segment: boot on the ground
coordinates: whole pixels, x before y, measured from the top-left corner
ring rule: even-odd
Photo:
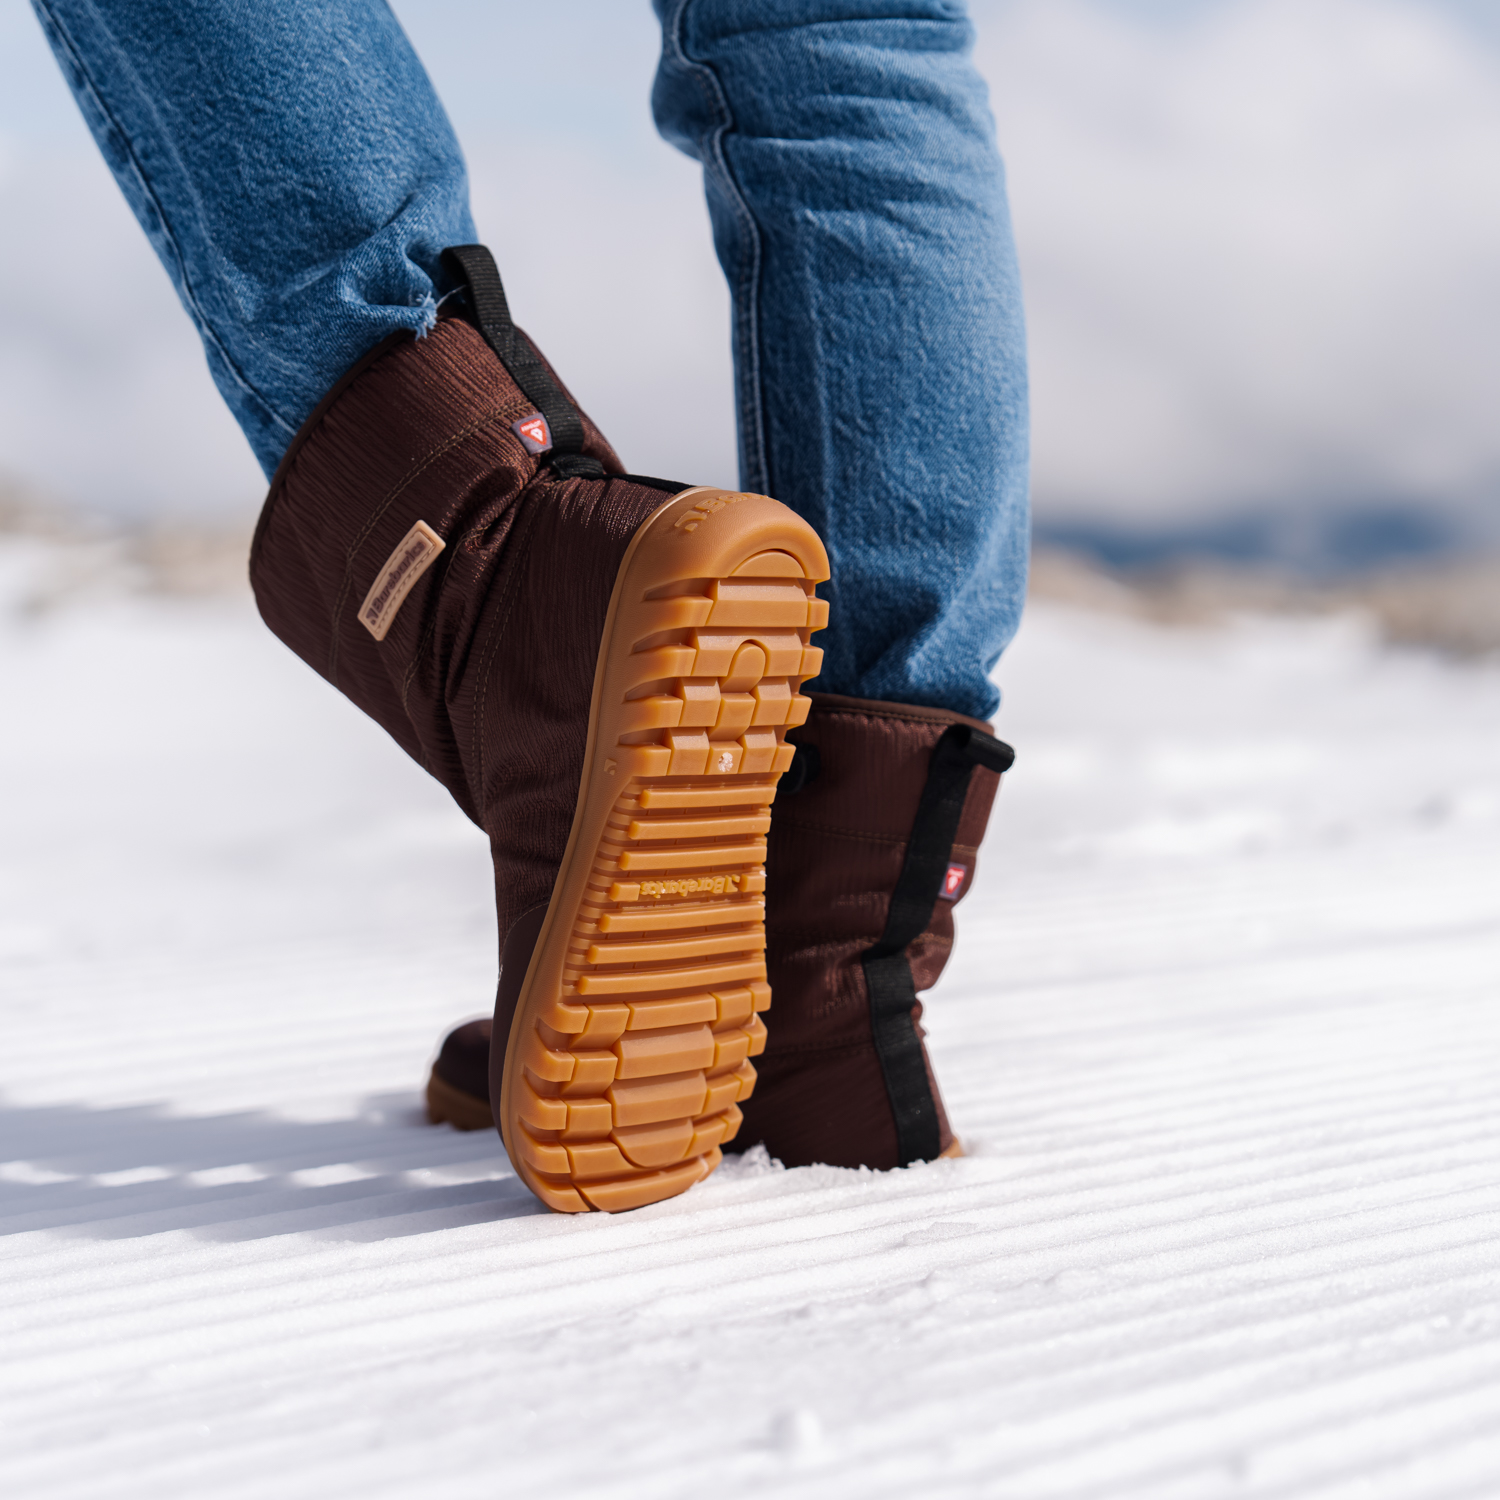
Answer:
[[[822,656],[807,640],[827,615],[812,588],[827,575],[826,553],[807,523],[770,498],[624,476],[613,452],[510,320],[493,262],[479,246],[448,252],[467,289],[467,315],[443,318],[426,338],[389,340],[346,376],[304,426],[275,476],[252,551],[251,574],[263,618],[292,649],[382,725],[445,786],[491,840],[502,956],[493,1034],[508,1043],[486,1051],[490,1108],[516,1172],[546,1205],[565,1211],[629,1208],[679,1193],[712,1170],[750,1092],[769,994],[764,967],[765,838],[777,780],[795,753],[784,737],[808,712],[798,689]]]
[[[938,710],[812,693],[810,717],[793,735],[798,755],[773,807],[768,859],[767,962],[776,1007],[754,1097],[745,1103],[737,1148],[761,1142],[784,1163],[892,1168],[958,1151],[923,1042],[919,993],[936,983],[953,945],[953,909],[972,887],[978,854],[1000,778],[1014,756],[981,722]],[[427,1096],[429,1118],[467,1129],[488,1122],[483,1091],[490,1025],[479,1020],[450,1032],[432,1069]]]

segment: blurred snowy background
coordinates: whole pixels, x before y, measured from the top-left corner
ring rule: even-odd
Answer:
[[[975,0],[980,64],[990,83],[1010,178],[1029,307],[1034,380],[1038,534],[1115,563],[1150,562],[1189,551],[1330,570],[1473,550],[1500,539],[1500,105],[1500,9],[1488,0]],[[477,0],[398,0],[396,7],[447,102],[470,160],[479,228],[498,251],[517,309],[636,468],[735,482],[725,290],[713,259],[696,167],[657,139],[647,110],[657,34],[646,0],[553,0],[543,7]],[[16,490],[123,518],[184,517],[241,528],[258,505],[262,479],[209,381],[195,337],[89,139],[24,0],[0,1],[0,477]],[[511,210],[515,162],[555,170],[615,222],[672,226],[663,241],[608,257]],[[566,44],[569,67],[496,66],[496,60],[552,55]],[[665,407],[687,415],[666,434],[655,419]]]

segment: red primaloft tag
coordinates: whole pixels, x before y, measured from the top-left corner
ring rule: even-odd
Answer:
[[[536,454],[546,451],[552,446],[550,431],[545,417],[538,413],[511,423],[513,428],[529,452]]]

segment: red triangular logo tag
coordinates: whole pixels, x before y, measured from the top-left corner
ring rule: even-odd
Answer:
[[[511,425],[530,453],[539,453],[552,447],[549,427],[544,416],[539,413],[523,419],[519,419]]]

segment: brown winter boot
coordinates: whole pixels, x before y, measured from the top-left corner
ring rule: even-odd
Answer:
[[[770,498],[623,476],[615,455],[511,321],[493,262],[481,246],[447,252],[467,288],[468,316],[444,318],[426,338],[389,340],[344,378],[304,426],[275,476],[252,551],[251,575],[264,619],[292,649],[380,723],[447,788],[492,842],[502,963],[487,1077],[492,1112],[515,1170],[544,1203],[563,1211],[631,1208],[679,1193],[711,1171],[738,1126],[765,1034],[765,837],[777,780],[795,753],[784,737],[808,712],[798,689],[822,656],[807,640],[827,615],[812,588],[828,575],[824,548],[803,520]]]
[[[806,726],[794,733],[798,753],[773,810],[768,859],[768,962],[776,1009],[755,1095],[746,1105],[738,1147],[762,1142],[787,1165],[825,1164],[890,1168],[958,1150],[922,1042],[920,992],[936,983],[953,945],[953,908],[972,886],[978,853],[1000,777],[1014,756],[981,722],[943,711],[815,694]],[[449,1033],[428,1085],[428,1115],[466,1129],[486,1120],[482,1084],[490,1034],[488,1022],[475,1022]]]
[[[955,905],[967,894],[1001,775],[1015,759],[981,722],[939,710],[812,693],[813,711],[797,735],[798,762],[773,819],[767,870],[774,895],[767,911],[768,965],[778,1004],[775,1044],[760,1061],[760,1083],[739,1137],[745,1147],[759,1141],[788,1166],[818,1163],[886,1169],[958,1152],[924,1046],[918,994],[936,984],[953,946]]]

